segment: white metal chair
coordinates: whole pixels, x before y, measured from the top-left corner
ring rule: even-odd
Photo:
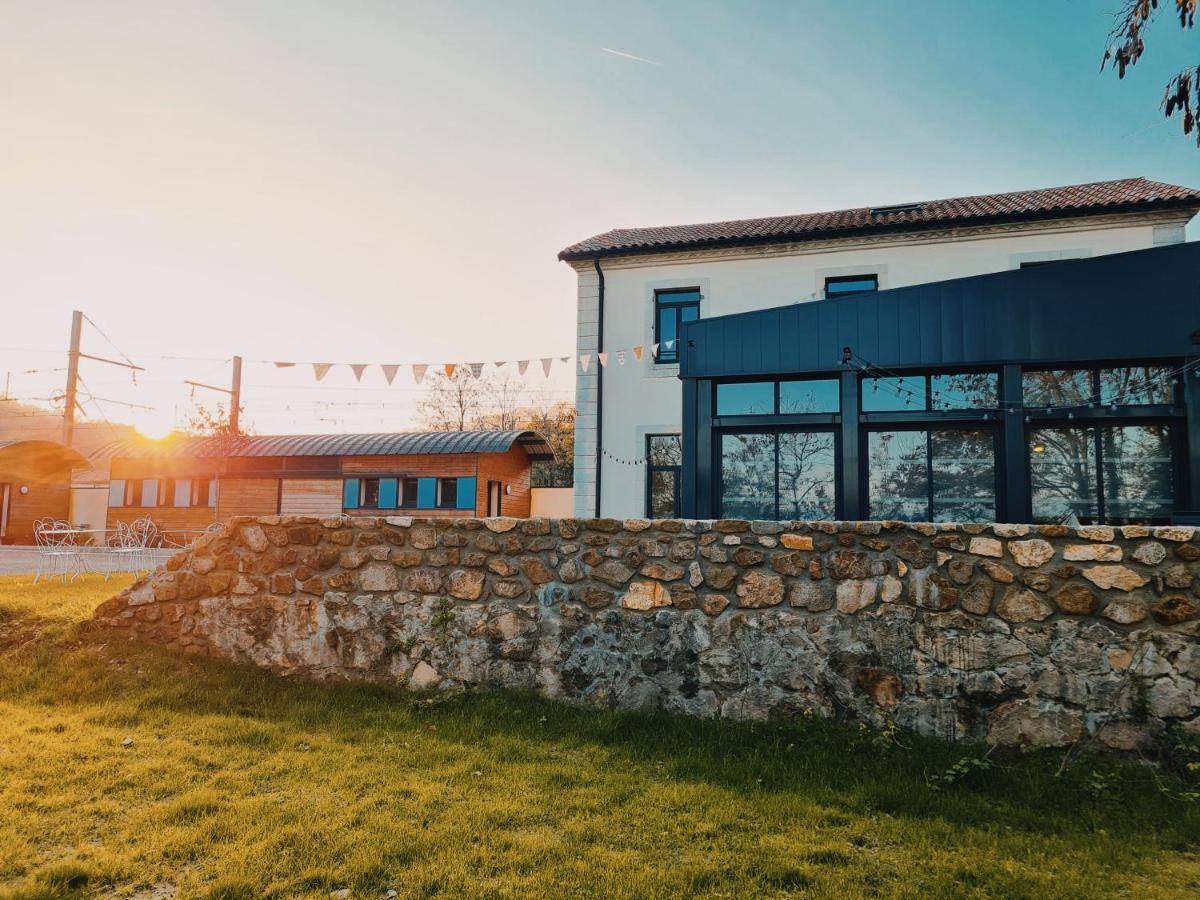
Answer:
[[[80,574],[80,561],[78,549],[75,545],[69,523],[43,518],[34,522],[34,533],[37,550],[37,568],[34,579],[34,585],[44,577],[48,578],[61,577],[64,582]]]

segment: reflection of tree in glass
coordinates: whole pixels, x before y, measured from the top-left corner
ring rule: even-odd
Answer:
[[[1103,464],[1105,507],[1105,519],[1110,522],[1143,522],[1170,517],[1173,504],[1171,450],[1168,426],[1147,425],[1104,428],[1100,430]]]
[[[653,516],[659,518],[667,518],[677,514],[676,504],[678,487],[677,483],[678,471],[673,469],[668,471],[650,471],[650,511]],[[652,466],[667,466],[676,467],[681,464],[681,438],[677,435],[654,435],[649,438],[648,463]]]
[[[751,433],[747,434],[723,434],[721,442],[722,464],[722,514],[728,517],[759,519],[775,519],[774,468],[775,440],[773,434]]]
[[[1107,404],[1114,402],[1124,405],[1170,404],[1173,400],[1173,383],[1170,377],[1170,370],[1163,367],[1143,366],[1101,370],[1100,375],[1100,395],[1102,403]]]
[[[986,373],[960,373],[933,376],[931,383],[931,405],[934,410],[950,409],[995,407],[998,399],[997,384],[997,374]]]
[[[1035,430],[1030,433],[1030,462],[1034,521],[1065,521],[1074,516],[1084,523],[1094,522],[1098,514],[1096,495],[1097,485],[1094,463],[1094,430],[1086,428],[1049,428]]]
[[[869,504],[871,516],[875,518],[915,520],[928,518],[928,492],[926,431],[906,432],[872,432],[869,441]]]
[[[1092,393],[1089,372],[1082,370],[1063,371],[1026,372],[1022,375],[1024,403],[1029,406],[1086,406],[1092,401]]]
[[[991,431],[940,430],[932,432],[933,508],[933,520],[967,522],[990,521],[995,518],[995,504],[994,439]]]
[[[779,517],[812,520],[831,519],[835,517],[835,472],[834,435],[823,432],[792,432],[779,434]]]

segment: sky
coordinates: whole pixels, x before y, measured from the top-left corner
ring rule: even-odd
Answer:
[[[317,384],[310,368],[276,369],[269,361],[380,363],[517,360],[571,354],[574,344],[575,274],[555,256],[566,245],[609,228],[723,220],[1041,187],[1136,176],[1200,187],[1200,148],[1158,110],[1163,86],[1175,70],[1200,61],[1200,32],[1184,33],[1167,13],[1148,31],[1147,54],[1123,81],[1098,67],[1118,0],[845,2],[428,2],[73,2],[0,0],[0,373],[13,397],[48,397],[61,390],[72,308],[85,311],[84,352],[112,357],[119,351],[146,368],[134,382],[127,370],[84,361],[88,418],[130,422],[156,435],[182,422],[196,401],[218,402],[222,395],[188,389],[183,379],[226,384],[232,354],[243,355],[245,417],[259,433],[402,430],[413,426],[420,389],[404,371],[390,387],[376,367],[358,381],[342,366]],[[548,398],[571,398],[572,367],[557,364],[548,380],[535,362],[529,390]]]

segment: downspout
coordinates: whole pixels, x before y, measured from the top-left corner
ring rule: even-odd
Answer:
[[[603,367],[597,358],[596,363],[597,384],[596,403],[596,438],[597,442],[596,453],[595,491],[595,518],[601,518],[601,501],[603,434]],[[605,279],[598,255],[592,260],[598,277],[598,321],[597,352],[603,352],[604,327]]]

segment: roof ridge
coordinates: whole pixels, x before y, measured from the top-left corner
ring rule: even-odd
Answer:
[[[972,220],[1060,214],[1067,210],[1107,208],[1149,204],[1188,204],[1200,207],[1200,189],[1151,180],[1141,175],[1124,178],[994,193],[977,194],[886,205],[910,207],[892,212],[873,212],[886,207],[870,206],[673,225],[658,225],[612,229],[569,246],[559,253],[559,259],[572,259],[613,252],[647,250],[683,245],[712,245],[732,242],[752,243],[859,229],[879,230],[900,226],[939,225]]]

